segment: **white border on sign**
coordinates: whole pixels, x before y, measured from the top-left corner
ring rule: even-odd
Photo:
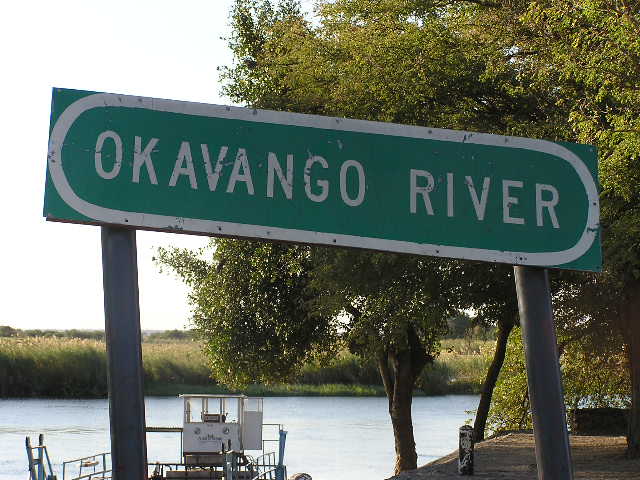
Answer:
[[[80,213],[98,222],[182,233],[196,233],[226,236],[243,237],[370,249],[433,256],[508,263],[517,265],[554,266],[568,263],[579,258],[587,252],[595,240],[599,227],[599,200],[597,188],[589,170],[579,157],[565,147],[549,141],[397,124],[225,106],[104,93],[98,93],[81,98],[66,108],[60,116],[52,130],[49,143],[48,164],[51,178],[59,194],[68,205]],[[355,132],[532,150],[555,156],[569,163],[583,183],[589,204],[587,219],[582,235],[574,246],[565,250],[553,252],[518,252],[439,245],[348,235],[179,217],[114,210],[89,203],[78,196],[71,187],[64,172],[61,150],[70,127],[81,114],[91,109],[103,107],[125,107],[217,118]]]

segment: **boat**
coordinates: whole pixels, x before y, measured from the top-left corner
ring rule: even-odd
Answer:
[[[146,426],[147,433],[172,432],[180,435],[180,458],[175,462],[148,462],[148,480],[287,480],[287,474],[284,455],[287,433],[281,424],[263,424],[263,398],[232,395],[184,394],[179,396],[183,402],[182,426]],[[61,480],[107,480],[111,478],[111,456],[109,452],[103,452],[63,462]],[[59,480],[53,471],[43,436],[39,435],[38,445],[32,445],[29,437],[25,438],[29,465],[30,480]],[[292,478],[311,480],[309,474],[295,474]],[[269,431],[273,436],[265,436]]]

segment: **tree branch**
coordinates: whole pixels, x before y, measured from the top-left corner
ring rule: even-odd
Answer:
[[[378,367],[383,383],[388,400],[388,404],[389,414],[392,412],[393,400],[395,392],[395,388],[393,378],[390,371],[389,366],[389,351],[390,350],[386,349],[379,353],[378,358]]]

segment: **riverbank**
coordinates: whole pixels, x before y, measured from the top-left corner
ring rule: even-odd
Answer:
[[[342,396],[369,397],[386,396],[382,386],[374,385],[324,384],[320,385],[298,384],[263,385],[259,384],[250,385],[241,391],[229,389],[219,385],[160,384],[152,384],[145,387],[145,396],[174,396],[185,393],[196,394],[236,394],[241,393],[249,396],[266,397],[293,396]],[[424,391],[416,390],[413,396],[425,396]]]
[[[0,337],[0,398],[46,397],[51,398],[102,398],[107,396],[107,366],[105,344],[100,340],[53,337]],[[344,351],[327,364],[307,363],[288,384],[272,385],[251,385],[241,393],[263,396],[384,396],[384,391],[376,365]],[[186,392],[197,393],[239,393],[227,389],[210,377],[210,372],[199,344],[193,341],[175,341],[171,342],[142,342],[145,395],[168,396]],[[415,395],[478,394],[492,353],[493,341],[446,339],[442,342],[442,352],[434,364],[427,367],[417,382]]]
[[[532,434],[522,433],[511,433],[487,440],[476,445],[474,455],[475,472],[473,478],[480,478],[486,480],[538,480],[535,453],[535,442]],[[625,458],[626,441],[624,437],[598,436],[577,436],[571,435],[570,440],[575,479],[594,480],[640,480],[640,459],[630,460]],[[413,471],[405,472],[387,480],[457,479],[461,478],[457,471],[458,455],[457,450],[450,454]]]

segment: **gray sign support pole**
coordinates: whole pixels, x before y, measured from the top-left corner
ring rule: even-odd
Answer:
[[[110,417],[112,477],[115,480],[139,480],[147,478],[147,459],[145,429],[145,412],[143,390],[143,378],[137,264],[136,233],[134,229],[110,227],[102,227],[102,243],[105,327],[108,362],[109,405]]]
[[[573,480],[573,474],[560,372],[557,344],[551,301],[547,269],[542,268],[515,266],[514,270],[526,364],[529,396],[532,413],[538,474],[539,480]]]

